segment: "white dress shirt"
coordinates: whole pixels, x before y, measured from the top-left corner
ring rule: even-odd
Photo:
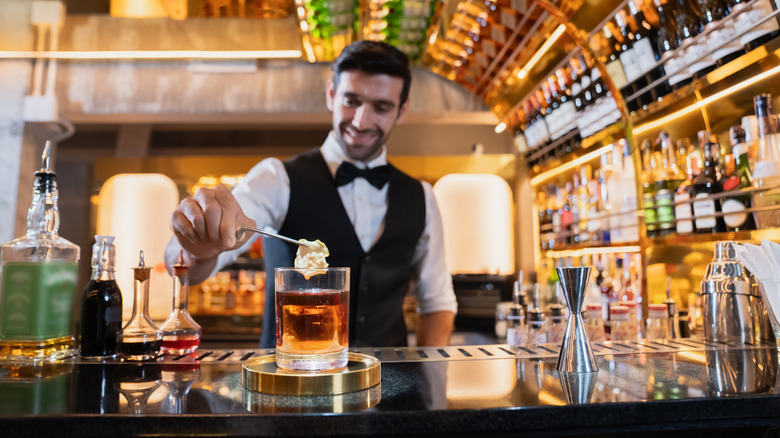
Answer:
[[[424,230],[416,246],[413,260],[414,272],[412,282],[414,286],[413,292],[417,299],[420,313],[425,314],[438,311],[457,311],[457,304],[452,285],[452,280],[445,263],[443,235],[440,213],[429,183],[423,181],[426,209],[426,214]],[[289,203],[290,189],[289,179],[283,164],[279,159],[269,158],[255,165],[232,191],[246,215],[255,220],[259,228],[275,232],[281,229],[285,219]],[[384,229],[384,223],[387,210],[387,193],[389,184],[385,184],[380,190],[376,188],[363,178],[357,178],[352,182],[338,187],[339,194],[364,251],[368,251],[376,243]],[[387,164],[386,150],[383,145],[380,155],[367,163],[355,162],[347,157],[331,131],[320,150],[333,177],[342,160],[350,162],[359,168],[370,168]],[[222,253],[218,259],[216,270],[231,263],[250,246],[257,235],[239,249]]]

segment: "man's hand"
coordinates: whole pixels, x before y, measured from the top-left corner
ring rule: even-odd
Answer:
[[[416,332],[416,342],[417,346],[449,346],[450,340],[454,324],[454,316],[453,312],[447,311],[441,311],[420,315]]]
[[[232,193],[223,184],[212,188],[199,188],[194,195],[183,200],[171,216],[172,227],[175,237],[169,244],[166,253],[166,261],[169,266],[172,262],[171,257],[177,257],[179,247],[185,251],[185,258],[191,269],[198,271],[198,265],[202,264],[204,268],[213,268],[217,256],[222,252],[237,247],[236,236],[237,229],[243,226],[256,226],[255,221],[246,216]]]

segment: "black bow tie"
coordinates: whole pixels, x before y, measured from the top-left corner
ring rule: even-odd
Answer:
[[[390,175],[390,165],[383,165],[368,169],[360,169],[348,162],[342,162],[339,166],[336,173],[336,182],[337,186],[341,186],[350,183],[356,178],[360,177],[365,179],[372,185],[378,189],[380,189],[388,182]]]

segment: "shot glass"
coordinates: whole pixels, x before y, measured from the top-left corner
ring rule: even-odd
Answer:
[[[349,303],[350,268],[337,267],[316,269],[275,268],[276,350],[276,361],[279,368],[295,371],[326,371],[345,367],[348,363]]]

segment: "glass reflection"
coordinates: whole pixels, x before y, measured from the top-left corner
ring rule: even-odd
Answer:
[[[70,391],[73,367],[72,363],[59,361],[54,363],[41,363],[32,365],[10,364],[0,364],[0,415],[58,414],[67,413],[69,404],[68,395]]]
[[[131,414],[138,415],[146,413],[147,403],[150,396],[162,383],[161,369],[159,364],[124,364],[120,366],[120,375],[117,383],[119,391],[127,401],[129,406],[129,410]]]
[[[161,410],[165,412],[180,414],[186,412],[186,401],[189,391],[199,378],[200,374],[200,365],[197,361],[197,355],[193,353],[184,358],[179,361],[173,362],[164,362],[161,368],[161,378],[168,391],[168,396]]]

